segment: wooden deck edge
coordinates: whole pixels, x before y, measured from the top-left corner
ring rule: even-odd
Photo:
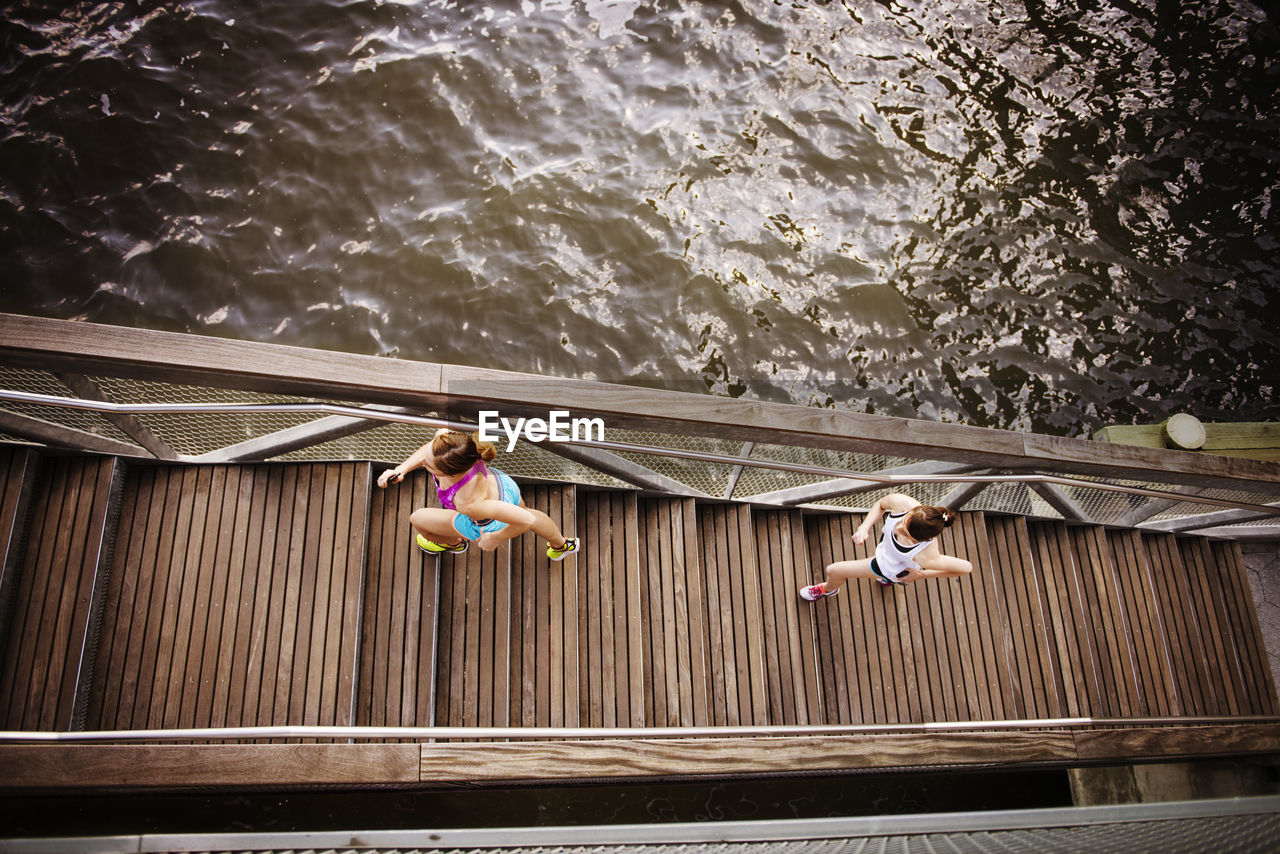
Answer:
[[[0,766],[6,769],[0,792],[188,789],[428,787],[693,779],[733,776],[760,777],[832,773],[1033,766],[1066,768],[1087,764],[1280,754],[1280,724],[1244,724],[1231,726],[1143,727],[1076,731],[973,732],[758,738],[655,739],[397,744],[138,745],[47,744],[43,745],[0,745]]]
[[[1074,762],[1075,752],[1070,733],[909,734],[762,738],[714,738],[690,740],[640,739],[572,742],[442,743],[423,745],[421,777],[423,783],[452,784],[488,784],[538,781],[561,782],[607,779],[623,780],[693,778],[734,775],[759,776],[968,765]]]
[[[1080,762],[1116,762],[1183,757],[1205,758],[1219,756],[1280,753],[1280,724],[1245,724],[1245,725],[1116,729],[1078,731],[1073,735]]]
[[[418,744],[294,744],[126,745],[48,744],[44,745],[0,745],[0,767],[6,768],[0,791],[53,789],[66,790],[168,789],[197,787],[222,788],[280,788],[322,786],[371,786],[417,784],[420,748]]]

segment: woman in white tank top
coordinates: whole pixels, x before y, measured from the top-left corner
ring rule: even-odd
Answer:
[[[845,581],[851,578],[874,579],[883,585],[910,583],[925,578],[942,578],[966,575],[972,571],[972,564],[966,560],[942,554],[936,543],[936,537],[955,520],[957,514],[948,508],[927,506],[904,494],[894,493],[883,497],[874,505],[851,539],[858,544],[864,543],[877,520],[883,515],[885,520],[881,541],[877,544],[874,558],[834,562],[826,567],[826,577],[822,583],[803,588],[799,595],[809,602],[837,594]]]

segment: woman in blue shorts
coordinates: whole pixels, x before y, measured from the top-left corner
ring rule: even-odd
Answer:
[[[834,562],[826,567],[826,578],[822,583],[803,588],[799,596],[808,601],[814,601],[837,594],[845,581],[851,578],[874,579],[882,585],[909,583],[926,578],[945,578],[969,574],[973,567],[969,561],[942,554],[935,541],[942,531],[953,523],[957,514],[946,507],[927,506],[904,494],[892,493],[878,500],[852,537],[856,544],[864,543],[877,520],[883,515],[885,519],[882,537],[871,559]]]
[[[466,552],[470,541],[476,541],[482,550],[491,551],[504,541],[530,530],[548,541],[547,556],[557,561],[581,548],[580,538],[565,538],[553,520],[543,512],[524,505],[519,488],[507,474],[484,464],[496,458],[496,450],[491,443],[477,441],[473,435],[441,428],[431,440],[394,469],[383,472],[378,481],[379,487],[401,482],[406,474],[420,467],[426,468],[434,479],[441,508],[419,508],[410,517],[419,547],[430,554]]]

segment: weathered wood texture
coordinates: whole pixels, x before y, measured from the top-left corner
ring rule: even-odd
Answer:
[[[746,506],[718,504],[698,508],[698,528],[702,554],[703,582],[706,596],[707,656],[706,667],[711,676],[711,724],[716,725],[738,725],[761,724],[768,722],[768,704],[766,699],[764,614],[751,513]]]
[[[527,781],[579,781],[583,779],[651,779],[729,775],[756,775],[990,765],[1067,767],[1108,761],[1272,754],[1280,750],[1280,724],[1246,724],[1233,726],[1138,727],[1064,731],[953,733],[913,733],[775,738],[640,739],[547,742],[388,744],[212,745],[0,745],[0,790],[19,791],[94,789],[140,790],[191,787],[211,788],[420,785],[499,785]]]
[[[1097,717],[1270,714],[1278,705],[1237,545],[1204,540],[1084,527],[967,513],[940,538],[942,551],[973,561],[976,572],[963,578],[884,588],[872,582],[850,582],[839,596],[815,605],[821,696],[827,721],[844,723],[1011,719],[1074,716]],[[813,516],[806,521],[813,580],[820,580],[827,563],[869,556],[872,542],[856,547],[850,538],[859,516]]]
[[[436,498],[423,472],[395,488],[377,490],[369,464],[129,465],[108,459],[42,460],[30,499],[30,543],[12,576],[13,612],[0,673],[0,711],[11,729],[107,729],[288,724],[619,726],[922,722],[1083,716],[1106,717],[1275,714],[1280,710],[1237,545],[1201,539],[966,513],[941,537],[941,550],[974,562],[971,576],[883,588],[870,581],[850,582],[838,597],[810,605],[796,596],[833,561],[868,556],[872,544],[853,545],[856,514],[809,514],[551,485],[525,485],[524,500],[585,541],[585,551],[557,564],[547,559],[544,540],[525,534],[494,552],[428,558],[415,546],[407,516]],[[834,748],[833,769],[956,762],[1060,761],[1065,734],[1026,733],[977,741],[844,738],[505,745],[491,754],[470,743],[421,753],[424,781],[519,780],[539,761],[539,778],[720,773],[826,768],[823,750]],[[1251,751],[1231,727],[1216,734],[1199,727],[1163,740],[1158,731],[1087,737],[1087,759]],[[185,778],[171,746],[130,754],[157,765],[154,779],[231,785],[229,757],[250,757],[246,781],[265,779],[252,750],[207,753]],[[342,753],[287,753],[278,773],[297,783],[350,778]],[[15,486],[38,461],[10,458],[0,518],[23,516]],[[43,754],[0,748],[0,756],[66,756],[92,764],[90,748]],[[33,779],[69,780],[67,767],[41,773],[22,765]],[[105,776],[132,786],[143,778],[130,769]],[[117,514],[113,558],[106,563],[109,524]],[[320,757],[316,772],[295,765],[302,756]]]
[[[754,545],[758,568],[764,639],[765,681],[768,707],[766,718],[770,723],[802,725],[824,723],[819,675],[816,609],[799,606],[798,590],[809,583],[809,566],[803,519],[798,511],[760,510],[753,514]]]
[[[88,727],[108,729],[286,724],[354,724],[355,678],[370,471],[368,464],[266,464],[253,466],[143,466],[128,472],[88,711]]]
[[[642,639],[638,512],[636,495],[630,493],[579,492],[576,524],[586,543],[586,552],[573,558],[577,577],[578,662],[579,720],[582,726],[644,726],[646,700],[643,689],[647,663]]]
[[[511,548],[511,621],[508,669],[510,709],[508,719],[512,726],[576,726],[579,720],[579,645],[577,556],[556,562],[546,557],[547,542],[529,533],[516,539]],[[525,505],[547,514],[567,536],[583,535],[576,522],[576,494],[573,486],[522,486]],[[594,545],[586,539],[588,549]]]
[[[121,464],[113,458],[54,458],[43,461],[33,493],[30,539],[13,584],[13,613],[0,672],[0,710],[6,730],[71,730],[84,703],[84,683],[91,657],[86,654],[93,642],[94,612],[98,604],[107,557],[114,488]]]
[[[989,558],[981,514],[962,514],[960,523],[945,534],[940,545],[948,553],[971,560],[980,570],[965,578],[938,580],[889,588],[872,581],[849,581],[838,597],[815,604],[824,702],[828,722],[871,723],[1013,718],[1017,709],[994,616],[999,610],[993,575],[997,570]],[[878,532],[860,546],[851,541],[862,516],[811,516],[806,522],[813,581],[821,581],[830,562],[870,558]]]
[[[409,474],[401,484],[372,490],[369,518],[369,544],[363,598],[356,724],[376,726],[428,726],[434,724],[440,559],[425,554],[417,547],[409,518],[415,509],[435,503],[434,487],[425,470]]]
[[[635,739],[612,741],[512,742],[497,744],[423,744],[421,774],[423,783],[500,783],[537,780],[564,781],[598,778],[631,778],[769,774],[920,767],[946,765],[1068,762],[1076,758],[1071,734],[1065,732],[1023,733],[892,734],[780,738]]]
[[[5,314],[0,314],[0,361],[13,366],[233,388],[383,404],[447,408],[460,416],[498,407],[508,414],[544,414],[551,409],[570,409],[576,416],[603,417],[609,427],[656,430],[937,460],[1000,468],[1040,468],[1102,476],[1251,489],[1255,482],[1280,483],[1280,463],[1213,456],[806,407],[648,389],[463,366],[422,363],[199,336]]]
[[[420,748],[414,744],[336,744],[268,745],[258,744],[174,745],[0,745],[0,764],[6,771],[0,778],[0,789],[27,790],[44,788],[61,789],[150,789],[194,787],[261,787],[282,788],[324,785],[400,785],[417,783],[420,776]]]
[[[1270,422],[1241,422],[1237,423],[1203,423],[1204,439],[1200,452],[1224,456],[1273,461],[1280,461],[1280,423]],[[1151,425],[1114,425],[1105,427],[1096,432],[1093,438],[1099,441],[1153,448],[1165,448],[1169,446],[1161,424]]]
[[[39,464],[39,455],[33,449],[11,446],[0,447],[0,662],[5,661],[5,651],[9,634],[9,624],[13,615],[18,573],[26,542],[31,497],[35,487],[36,474]]]
[[[510,688],[509,675],[511,614],[511,545],[508,541],[492,552],[482,552],[474,542],[463,555],[445,554],[428,558],[420,550],[414,560],[439,562],[440,586],[435,717],[436,724],[455,726],[510,726]]]
[[[639,545],[642,631],[645,653],[644,690],[646,698],[646,721],[653,726],[708,726],[712,693],[707,659],[706,600],[694,500],[648,498],[639,500]]]

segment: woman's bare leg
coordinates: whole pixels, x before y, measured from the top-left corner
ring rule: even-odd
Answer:
[[[848,579],[857,578],[873,579],[878,577],[871,571],[871,558],[858,560],[833,562],[826,567],[826,575],[822,587],[829,592],[839,589]]]
[[[531,529],[535,534],[545,539],[551,547],[559,549],[565,546],[566,539],[554,521],[544,512],[535,508],[530,508],[522,501],[520,506],[534,515],[535,519]]]
[[[420,508],[412,513],[410,517],[411,524],[415,531],[430,540],[448,546],[458,545],[464,539],[457,531],[453,524],[453,519],[457,515],[457,511],[438,508]]]

